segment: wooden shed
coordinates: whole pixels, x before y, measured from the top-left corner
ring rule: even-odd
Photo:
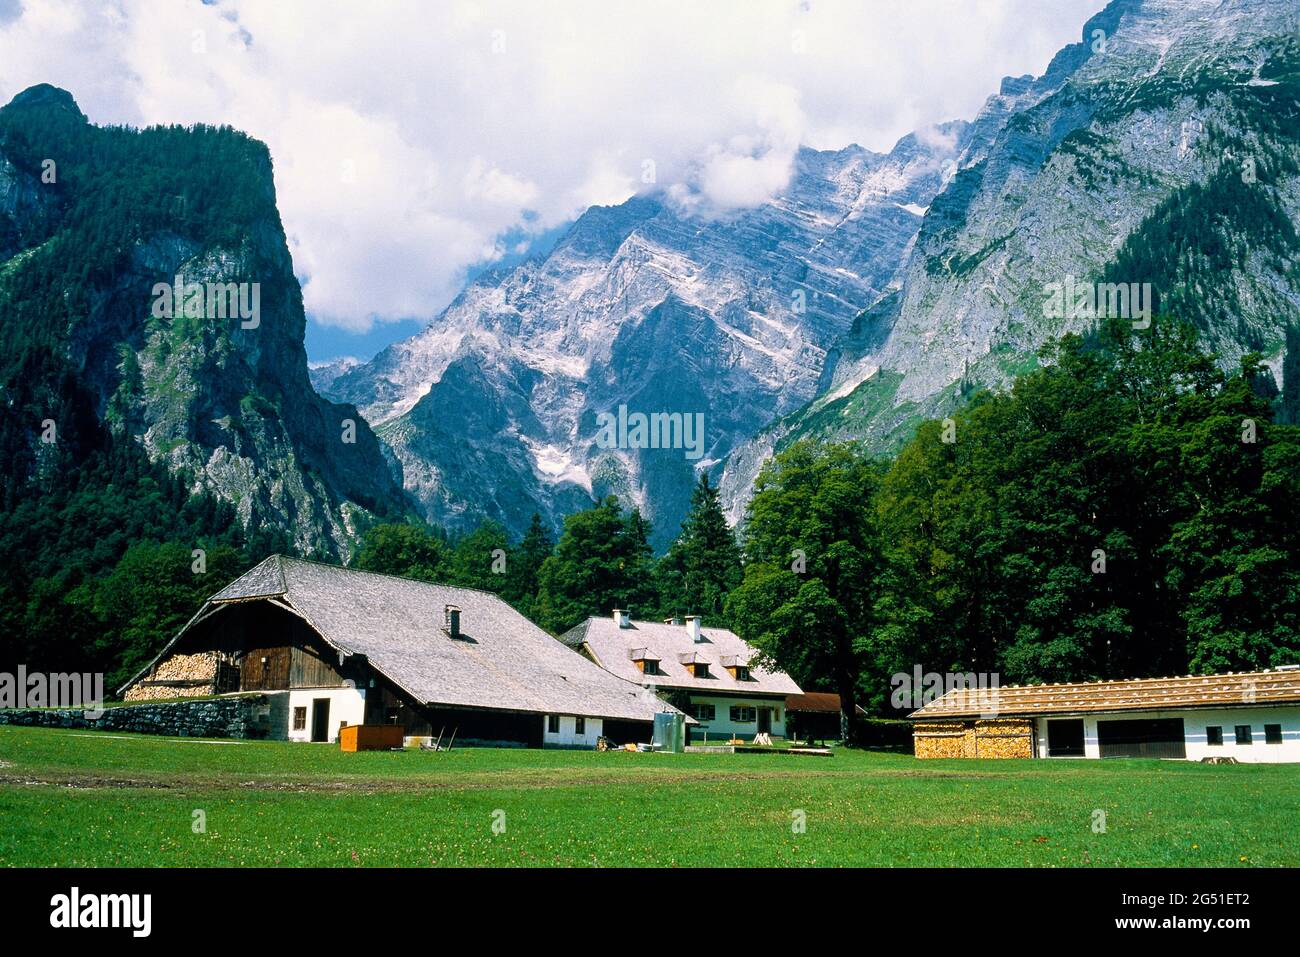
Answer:
[[[1300,667],[1287,666],[1259,671],[1208,675],[982,688],[955,688],[911,714],[917,758],[1101,758],[1136,757],[1266,763],[1300,762]]]

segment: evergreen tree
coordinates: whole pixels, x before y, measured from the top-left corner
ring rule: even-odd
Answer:
[[[740,583],[742,576],[741,552],[722,510],[718,488],[710,484],[708,474],[703,472],[692,493],[690,510],[683,523],[681,533],[658,564],[657,575],[661,616],[701,615],[707,623],[725,627],[729,624],[725,611],[726,596]]]
[[[1222,374],[1186,325],[1159,319],[1147,331],[1110,323],[1090,337],[1065,337],[1049,355],[1049,365],[1019,378],[1009,392],[984,396],[955,416],[955,442],[945,443],[938,423],[925,424],[902,451],[885,478],[878,504],[891,549],[877,677],[921,663],[927,670],[997,672],[1004,682],[1070,681],[1270,666],[1293,656],[1300,601],[1295,464],[1300,453],[1300,429],[1270,423],[1270,404],[1256,384],[1254,359],[1231,379]]]
[[[554,552],[554,543],[539,514],[534,512],[528,528],[516,549],[510,554],[503,595],[513,606],[528,617],[536,619],[536,605],[542,564]]]
[[[486,520],[455,543],[447,562],[447,581],[452,584],[500,593],[506,588],[506,578],[509,568],[509,539],[505,528],[498,522]]]
[[[763,466],[748,511],[744,579],[728,599],[727,610],[740,636],[756,647],[765,660],[788,672],[803,688],[832,690],[840,694],[842,737],[849,744],[858,742],[858,684],[870,660],[873,638],[879,625],[876,609],[877,594],[884,571],[883,547],[872,500],[882,469],[847,444],[821,447],[800,442]]]
[[[563,532],[553,554],[543,562],[540,569],[536,619],[543,627],[555,633],[563,632],[589,617],[609,614],[614,607],[635,610],[635,603],[642,597],[650,594],[650,549],[648,543],[648,525],[638,511],[624,515],[615,496],[609,496],[592,508],[566,517]]]

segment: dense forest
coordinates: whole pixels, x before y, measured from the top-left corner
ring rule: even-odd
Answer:
[[[878,712],[887,708],[888,675],[922,665],[925,670],[996,673],[1004,684],[1241,670],[1295,662],[1300,643],[1300,427],[1275,424],[1263,367],[1251,356],[1229,377],[1198,347],[1191,327],[1165,320],[1142,332],[1121,324],[1056,342],[1040,367],[1003,392],[981,394],[949,420],[925,423],[891,463],[871,462],[851,447],[794,447],[767,464],[749,512],[744,580],[727,604],[736,629],[804,682],[832,685]],[[806,554],[806,572],[791,571],[790,555]]]
[[[620,606],[645,619],[698,611],[711,623],[731,626],[806,687],[836,691],[878,713],[887,713],[891,674],[913,670],[996,673],[1004,684],[1241,670],[1293,662],[1300,643],[1300,427],[1274,423],[1271,380],[1253,355],[1231,376],[1221,371],[1188,325],[1161,319],[1142,331],[1120,322],[1054,343],[1041,366],[1004,391],[981,393],[950,419],[925,423],[890,462],[871,458],[854,445],[799,444],[776,457],[763,470],[737,544],[706,475],[701,477],[680,535],[663,558],[651,555],[644,518],[611,498],[569,518],[553,549],[539,523],[517,547],[492,525],[452,543],[430,531],[391,525],[373,528],[358,558],[359,566],[484,587],[499,592],[553,633]],[[498,575],[490,572],[491,554],[506,556]]]
[[[1229,376],[1199,346],[1191,327],[1163,319],[1142,332],[1121,323],[1055,342],[1037,368],[1003,391],[981,393],[949,420],[926,422],[891,461],[870,457],[854,444],[793,446],[766,464],[738,536],[726,523],[716,488],[701,474],[681,533],[660,558],[648,545],[649,522],[611,497],[567,518],[557,542],[538,518],[517,542],[492,521],[458,537],[422,524],[375,524],[366,531],[351,563],[358,568],[491,590],[554,634],[618,606],[643,619],[700,612],[708,623],[732,627],[808,689],[833,690],[877,713],[888,713],[889,676],[920,664],[926,671],[995,672],[1004,684],[1249,669],[1295,661],[1300,642],[1300,427],[1273,422],[1276,401],[1254,356]],[[21,637],[18,660],[47,668],[102,668],[111,686],[145,661],[210,593],[273,550],[291,551],[273,532],[246,535],[223,506],[186,491],[108,438],[108,446],[51,488],[41,504],[26,501],[2,516],[0,543],[14,570],[0,588],[5,634]]]

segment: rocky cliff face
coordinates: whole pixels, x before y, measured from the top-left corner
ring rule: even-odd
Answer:
[[[1081,42],[1060,52],[1043,77],[1008,79],[973,123],[957,172],[927,210],[917,241],[891,289],[862,313],[832,352],[819,397],[733,453],[722,482],[732,515],[737,518],[762,459],[797,438],[858,439],[883,450],[904,439],[919,418],[944,414],[978,386],[998,386],[1033,364],[1045,340],[1090,325],[1087,313],[1062,314],[1048,304],[1054,284],[1150,284],[1153,308],[1193,321],[1227,365],[1249,350],[1264,354],[1280,381],[1289,327],[1300,317],[1300,249],[1294,225],[1300,215],[1300,116],[1297,112],[1300,42],[1294,5],[1280,0],[1117,0],[1085,25]]]
[[[234,504],[246,526],[285,529],[301,549],[346,555],[359,524],[374,514],[397,515],[406,507],[395,468],[356,409],[322,400],[310,386],[303,342],[305,315],[276,206],[269,154],[263,145],[228,129],[99,129],[89,124],[66,92],[39,86],[20,95],[0,113],[0,303],[11,322],[3,358],[11,371],[25,362],[56,369],[73,384],[49,391],[78,396],[98,419],[136,439],[155,460]],[[6,392],[30,390],[33,383],[7,376]],[[183,277],[181,297],[160,293],[159,284],[174,286]]]
[[[965,141],[966,123],[955,123],[903,140],[886,156],[855,147],[836,152],[801,151],[788,189],[764,206],[724,216],[688,211],[661,194],[587,211],[548,254],[511,269],[478,277],[425,331],[349,371],[326,370],[327,395],[358,405],[402,463],[406,486],[429,519],[453,526],[491,517],[521,531],[536,509],[551,523],[610,491],[649,514],[660,546],[676,534],[698,469],[717,470],[736,445],[816,395],[828,349],[849,330],[854,315],[877,297],[900,264],[926,209]],[[608,447],[599,437],[602,413],[616,415],[622,406],[628,413],[703,415],[703,442],[696,449]]]

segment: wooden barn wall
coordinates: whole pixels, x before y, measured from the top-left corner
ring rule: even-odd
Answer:
[[[337,666],[337,653],[331,649],[321,650],[314,646],[314,642],[305,641],[292,645],[290,657],[290,677],[291,687],[343,687],[345,680]],[[300,623],[304,631],[310,633],[304,623]]]
[[[345,679],[364,669],[340,667],[336,650],[326,645],[303,620],[285,609],[264,601],[254,601],[228,606],[199,623],[178,643],[171,657],[199,652],[212,654],[238,669],[239,687],[220,689],[250,691],[344,686]]]

